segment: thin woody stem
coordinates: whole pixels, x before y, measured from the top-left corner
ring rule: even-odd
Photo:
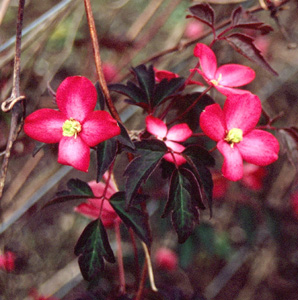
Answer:
[[[86,13],[87,18],[91,37],[93,47],[95,63],[98,77],[100,86],[106,99],[107,105],[112,116],[119,122],[121,122],[120,116],[119,115],[112,101],[104,76],[102,69],[102,64],[100,54],[99,44],[92,10],[90,0],[84,0]]]
[[[148,272],[150,284],[152,290],[156,292],[158,291],[158,290],[155,284],[153,271],[152,266],[151,260],[149,252],[147,245],[143,242],[141,240],[141,243],[143,247],[145,254],[146,259],[148,268]]]
[[[147,260],[145,260],[141,276],[141,278],[138,291],[137,292],[135,300],[140,300],[142,299],[145,283],[147,277],[147,273],[148,267]]]
[[[21,46],[22,29],[24,12],[25,0],[19,0],[18,16],[17,23],[16,37],[15,52],[14,64],[13,81],[13,86],[11,96],[9,99],[3,102],[3,106],[8,107],[12,110],[11,125],[7,144],[4,157],[2,164],[0,178],[0,199],[2,196],[3,190],[6,178],[8,164],[13,144],[17,137],[22,127],[23,122],[24,106],[23,101],[25,97],[20,95],[20,68]],[[11,102],[14,105],[10,105]]]
[[[116,221],[115,226],[115,230],[117,246],[118,247],[117,252],[117,256],[119,272],[119,276],[120,286],[119,290],[121,294],[125,294],[126,292],[126,287],[125,289],[126,284],[125,281],[125,277],[123,261],[122,249],[121,242],[120,226],[120,222],[118,221]]]

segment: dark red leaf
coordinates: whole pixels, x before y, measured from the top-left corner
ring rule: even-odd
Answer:
[[[214,16],[215,16],[213,8],[208,4],[207,3],[205,4],[200,4],[193,6],[189,8],[190,11],[193,15],[193,17],[199,20],[207,25],[211,27],[214,27]]]
[[[226,40],[235,50],[250,60],[257,63],[258,64],[263,67],[268,71],[277,76],[278,76],[278,74],[268,63],[264,58],[261,53],[256,47],[253,43],[254,39],[251,37],[247,35],[239,33],[235,33],[228,36],[221,38]]]

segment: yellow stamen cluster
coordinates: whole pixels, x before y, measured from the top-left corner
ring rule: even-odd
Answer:
[[[214,85],[217,86],[219,85],[219,82],[222,78],[222,74],[220,73],[217,80],[213,79],[209,81]]]
[[[71,119],[65,121],[62,127],[63,132],[63,136],[67,136],[70,137],[74,136],[74,138],[77,138],[78,133],[82,130],[81,124],[77,121],[72,118],[69,118]]]
[[[234,143],[238,143],[243,140],[243,131],[241,129],[237,128],[234,128],[228,131],[227,135],[224,140],[228,142],[231,146],[233,149]]]

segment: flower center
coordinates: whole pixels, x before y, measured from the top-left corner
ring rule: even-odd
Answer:
[[[67,136],[70,137],[74,136],[74,138],[76,138],[78,134],[81,130],[82,128],[80,123],[72,118],[69,118],[71,119],[65,121],[62,127],[63,132],[63,136]]]
[[[233,149],[234,143],[239,143],[243,138],[243,131],[241,129],[237,128],[234,128],[228,131],[227,135],[224,140],[228,142],[231,146]]]
[[[210,80],[210,81],[214,86],[218,86],[219,84],[219,82],[222,78],[222,74],[220,73],[217,80],[215,79]]]

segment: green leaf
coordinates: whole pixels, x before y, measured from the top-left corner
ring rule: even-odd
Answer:
[[[158,165],[164,155],[167,151],[167,147],[163,142],[156,140],[143,140],[143,141],[135,143],[137,151],[137,155],[140,155],[130,162],[124,173],[127,178],[126,183],[126,206],[128,207],[133,199],[136,195],[140,186],[141,186],[142,182],[147,180],[147,179],[155,169]]]
[[[79,264],[83,278],[88,281],[92,281],[98,279],[100,275],[104,268],[104,262],[103,258],[111,263],[115,263],[115,258],[112,250],[110,246],[106,232],[104,227],[100,219],[98,219],[88,224],[81,235],[75,247],[74,252],[76,256],[79,256]]]
[[[85,182],[79,179],[71,179],[67,182],[67,186],[69,189],[71,194],[76,195],[81,195],[85,196],[94,197],[92,190],[88,184],[88,183]]]
[[[133,230],[140,239],[150,247],[151,241],[151,233],[149,225],[148,214],[135,205],[131,205],[128,212],[126,209],[125,196],[125,192],[117,192],[110,198],[109,202],[112,206],[118,215],[127,227],[132,228]],[[138,195],[135,200],[136,204],[138,201]]]
[[[159,105],[164,99],[170,96],[174,93],[181,87],[182,87],[185,81],[185,79],[183,78],[174,78],[170,80],[164,79],[157,85],[156,86],[153,100],[152,101],[152,107]]]
[[[181,243],[185,242],[189,236],[190,236],[199,220],[199,216],[198,207],[201,202],[200,195],[200,188],[195,176],[191,171],[185,168],[174,169],[174,171],[171,178],[170,185],[168,200],[164,211],[163,218],[171,212],[173,225],[178,235],[178,242]]]
[[[113,162],[116,156],[117,152],[117,142],[115,138],[111,138],[101,143],[97,146],[97,182],[99,182],[104,174],[106,172]]]

